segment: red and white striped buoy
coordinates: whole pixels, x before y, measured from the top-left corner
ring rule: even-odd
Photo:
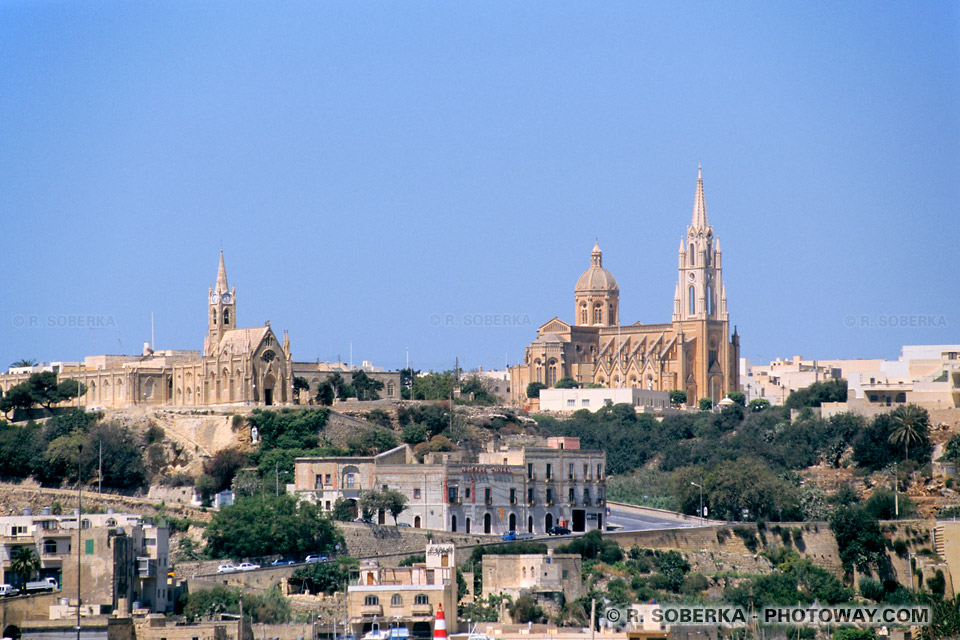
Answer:
[[[435,619],[434,633],[433,636],[434,639],[447,639],[447,634],[446,625],[444,613],[442,607],[442,603],[438,603],[438,607]]]

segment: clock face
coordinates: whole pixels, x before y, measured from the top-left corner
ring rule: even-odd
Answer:
[[[222,301],[223,303],[228,304],[232,302],[232,295],[229,293],[224,293],[222,297]]]
[[[217,304],[219,299],[219,295],[217,293],[213,293],[210,299],[210,303],[213,304]]]

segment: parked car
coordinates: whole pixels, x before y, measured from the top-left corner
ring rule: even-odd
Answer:
[[[565,527],[559,526],[553,526],[547,530],[547,535],[571,535],[571,530]]]
[[[502,541],[515,541],[517,538],[517,534],[515,530],[508,530],[502,537]]]
[[[13,596],[19,593],[19,590],[15,588],[8,584],[0,584],[0,597],[4,597]]]
[[[374,522],[370,519],[368,518],[358,517],[353,520],[353,522],[357,523],[374,524]]]
[[[261,565],[253,563],[245,562],[237,565],[236,570],[241,571],[247,571],[251,570],[260,569]]]
[[[57,590],[59,588],[56,579],[52,577],[47,577],[45,579],[26,583],[23,590],[25,592],[36,592]]]
[[[409,528],[412,526],[408,523],[400,522],[395,526]]]
[[[306,557],[305,562],[308,563],[325,562],[329,560],[329,557],[325,555],[315,554],[311,554]]]
[[[295,560],[291,558],[279,558],[271,562],[271,566],[283,566],[295,564]]]
[[[226,573],[233,572],[238,570],[237,566],[230,564],[222,564],[217,568],[217,573]]]

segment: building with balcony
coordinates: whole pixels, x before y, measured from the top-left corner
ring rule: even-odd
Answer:
[[[83,514],[79,528],[77,514],[55,515],[45,508],[38,516],[28,512],[19,516],[0,517],[0,582],[18,586],[24,581],[11,571],[11,559],[18,548],[30,548],[40,561],[39,579],[54,578],[64,596],[76,607],[78,555],[81,569],[82,614],[97,615],[138,607],[162,613],[172,606],[172,595],[167,585],[169,566],[168,528],[164,522],[150,523],[137,514]]]
[[[378,626],[384,632],[390,627],[405,627],[411,636],[428,638],[432,635],[434,618],[440,606],[446,613],[447,633],[457,633],[457,590],[454,544],[427,544],[425,562],[408,567],[383,567],[371,562],[360,567],[358,579],[348,587],[347,600],[348,623],[357,638]]]
[[[412,527],[468,533],[501,535],[509,530],[542,534],[555,525],[565,526],[574,531],[602,530],[605,511],[605,451],[580,449],[578,438],[550,438],[543,440],[506,445],[490,444],[487,450],[469,458],[460,452],[430,453],[419,461],[409,446],[403,445],[375,456],[357,457],[305,457],[296,459],[295,491],[301,498],[319,503],[325,511],[331,511],[339,498],[349,501],[355,508],[363,492],[375,489],[395,489],[407,496],[408,506],[397,520]],[[388,524],[389,514],[380,513],[375,516],[379,524]]]

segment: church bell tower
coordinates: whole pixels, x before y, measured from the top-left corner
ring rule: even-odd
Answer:
[[[226,331],[234,329],[236,325],[236,310],[235,289],[229,289],[225,269],[222,249],[220,253],[218,271],[215,288],[210,288],[208,292],[208,335],[206,349],[206,355],[212,355]]]
[[[679,273],[674,302],[673,321],[702,320],[711,320],[724,322],[728,320],[726,296],[722,279],[722,262],[719,240],[714,237],[712,226],[708,225],[702,178],[702,168],[699,168],[695,200],[691,224],[687,228],[686,238],[681,239],[678,257],[678,269]]]

